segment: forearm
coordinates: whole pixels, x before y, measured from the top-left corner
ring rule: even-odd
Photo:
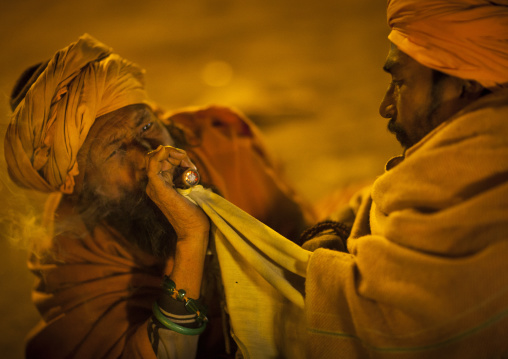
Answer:
[[[186,291],[188,297],[193,298],[199,298],[204,267],[204,260],[206,255],[208,240],[208,233],[195,234],[193,238],[188,238],[179,240],[176,245],[176,249],[173,268],[166,268],[165,275],[169,276],[176,284],[178,289],[182,289]]]
[[[201,306],[197,300],[200,296],[200,292],[209,233],[209,220],[200,208],[175,191],[172,181],[176,167],[195,168],[184,151],[167,146],[161,147],[147,154],[146,161],[147,173],[149,180],[146,190],[148,195],[160,209],[174,229],[178,238],[171,267],[169,263],[164,273],[161,295],[153,305],[153,316],[152,320],[157,330],[157,345],[154,344],[154,351],[159,357],[159,348],[165,348],[160,357],[190,357],[187,346],[183,348],[186,354],[182,356],[179,350],[174,349],[177,343],[194,343],[194,353],[198,336],[206,327],[206,309]],[[158,346],[160,338],[162,345]]]
[[[159,316],[152,317],[149,323],[149,335],[154,351],[158,358],[191,358],[195,356],[201,326],[206,325],[197,318],[196,314],[188,311],[183,301],[175,299],[166,288],[169,281],[178,290],[184,290],[187,298],[198,299],[200,295],[200,291],[208,240],[208,233],[201,233],[185,239],[180,238],[177,243],[173,265],[167,267],[165,271],[164,288],[157,302]],[[184,330],[175,329],[167,326],[163,321],[168,321],[177,325]]]

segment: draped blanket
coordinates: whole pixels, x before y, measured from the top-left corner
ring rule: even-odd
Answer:
[[[134,248],[117,232],[108,227],[100,226],[89,234],[85,225],[76,218],[72,229],[54,237],[51,256],[40,258],[32,256],[29,267],[36,275],[37,279],[32,298],[41,314],[42,320],[29,336],[26,352],[26,358],[148,358],[155,358],[148,337],[146,323],[151,314],[150,307],[159,294],[161,273],[164,263]],[[62,202],[60,209],[70,223],[71,209]]]
[[[504,90],[482,98],[436,129],[408,151],[405,159],[376,180],[370,196],[365,197],[348,243],[350,255],[318,248],[311,257],[306,279],[306,315],[313,358],[362,358],[366,357],[429,358],[490,358],[508,351],[508,203],[508,92]]]
[[[285,323],[277,321],[281,312],[297,311],[303,316],[304,300],[303,295],[300,291],[305,275],[310,253],[260,222],[226,200],[200,186],[181,192],[202,208],[209,217],[213,225],[212,232],[214,236],[226,297],[228,312],[231,318],[233,336],[245,358],[276,358],[286,354],[281,347],[286,339],[284,332],[280,332]],[[282,321],[296,322],[296,318],[283,318]]]

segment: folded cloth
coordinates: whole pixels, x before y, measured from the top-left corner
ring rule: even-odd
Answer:
[[[303,249],[215,193],[200,186],[179,191],[202,208],[212,221],[212,232],[219,261],[229,315],[231,319],[232,333],[244,358],[260,358],[289,357],[284,351],[287,336],[282,329],[288,323],[294,324],[303,316],[304,300],[302,292],[307,266],[311,252]],[[283,313],[292,313],[284,322],[278,321]]]

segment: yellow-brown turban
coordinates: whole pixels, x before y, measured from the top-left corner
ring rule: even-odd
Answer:
[[[508,83],[508,0],[388,0],[388,7],[387,11],[388,23],[391,28],[389,39],[401,50],[423,65],[459,78],[475,80],[487,88],[507,87]]]
[[[85,33],[74,43],[56,53],[28,90],[24,97],[14,110],[6,133],[5,146],[5,155],[10,176],[18,184],[24,187],[45,192],[57,192],[72,193],[74,186],[74,176],[78,174],[76,156],[96,118],[100,116],[125,106],[138,103],[147,103],[148,99],[144,87],[143,72],[139,67],[112,53],[111,49]]]

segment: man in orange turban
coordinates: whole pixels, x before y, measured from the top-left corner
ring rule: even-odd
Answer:
[[[508,356],[508,258],[508,56],[508,0],[388,0],[388,18],[391,46],[384,68],[393,78],[380,107],[380,115],[389,120],[388,127],[404,147],[404,155],[390,160],[383,175],[350,203],[355,215],[352,231],[347,241],[347,254],[320,248],[313,252],[307,268],[305,309],[309,336],[308,358],[495,358]]]
[[[297,234],[307,211],[297,200],[267,155],[256,128],[245,118],[230,109],[218,107],[191,109],[165,114],[149,100],[144,88],[142,70],[90,36],[84,35],[78,41],[59,51],[49,61],[31,68],[22,76],[11,97],[12,116],[5,138],[5,154],[10,178],[20,186],[49,194],[44,219],[47,238],[34,239],[34,251],[28,264],[38,279],[32,297],[43,319],[28,337],[26,353],[28,358],[142,358],[169,357],[190,358],[202,355],[233,353],[232,342],[221,340],[222,333],[228,333],[217,280],[215,255],[208,250],[208,220],[197,207],[172,190],[173,176],[184,168],[198,169],[202,182],[259,219],[289,236]],[[157,319],[152,318],[152,306],[155,301],[159,310]],[[206,315],[198,299],[210,307]]]
[[[292,358],[496,358],[508,356],[508,263],[508,17],[508,2],[504,0],[388,0],[391,47],[383,69],[393,77],[379,110],[404,148],[404,154],[389,161],[384,174],[351,201],[350,210],[330,217],[340,223],[324,222],[308,233],[313,238],[302,245],[312,251],[304,270],[297,274],[305,280],[304,317],[300,330],[283,325],[296,322],[301,317],[296,310],[278,323],[282,337],[295,335],[287,345],[294,348]],[[350,235],[342,223],[353,220]],[[347,238],[347,249],[341,246]]]

